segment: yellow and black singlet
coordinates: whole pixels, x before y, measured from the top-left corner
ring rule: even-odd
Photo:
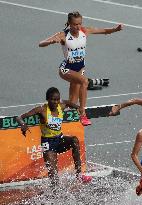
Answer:
[[[44,124],[40,124],[42,135],[42,137],[48,138],[53,137],[55,137],[61,134],[61,132],[62,134],[61,129],[63,118],[63,112],[61,108],[60,103],[57,108],[58,112],[58,116],[56,116],[58,117],[52,116],[50,108],[49,107],[47,103],[46,108],[46,122]]]

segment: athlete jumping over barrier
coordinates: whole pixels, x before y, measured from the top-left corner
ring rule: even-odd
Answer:
[[[84,126],[89,124],[90,126],[91,122],[87,117],[85,111],[87,95],[88,79],[85,77],[84,72],[85,67],[86,41],[87,37],[91,34],[109,34],[120,31],[122,30],[122,26],[121,24],[116,26],[117,27],[109,28],[102,28],[86,27],[82,25],[82,15],[77,11],[68,14],[68,17],[65,29],[61,32],[59,32],[48,38],[44,40],[39,43],[39,47],[45,47],[50,45],[51,44],[60,43],[62,46],[63,51],[64,55],[64,59],[59,67],[59,74],[61,78],[69,82],[70,83],[69,92],[69,100],[73,103],[77,103],[79,98],[79,101],[80,105],[79,109],[81,116],[80,115],[80,120]]]
[[[131,155],[131,157],[134,163],[140,172],[142,176],[142,160],[141,162],[138,158],[138,155],[142,146],[142,129],[140,129],[136,136],[136,137],[133,149]],[[129,106],[136,105],[141,105],[142,107],[142,99],[136,98],[137,99],[132,99],[118,105],[112,107],[112,112],[111,110],[110,115],[116,115],[120,110],[125,108]],[[136,193],[138,196],[142,194],[142,179],[141,177],[139,184],[136,188]]]
[[[78,109],[80,107],[68,101],[63,101],[61,104],[60,99],[60,94],[57,88],[52,87],[47,90],[46,94],[46,98],[47,102],[44,105],[33,108],[33,109],[17,118],[17,120],[21,126],[21,130],[24,136],[25,135],[26,137],[26,133],[29,129],[25,122],[22,120],[25,118],[33,115],[38,114],[40,119],[41,124],[40,127],[42,135],[41,138],[41,143],[43,150],[43,157],[46,165],[48,169],[48,175],[51,180],[51,184],[54,185],[58,184],[58,177],[57,160],[57,154],[63,153],[64,152],[70,149],[72,149],[72,156],[73,158],[76,171],[76,176],[79,181],[86,182],[90,182],[92,179],[92,177],[83,175],[81,173],[81,165],[79,139],[75,136],[64,136],[61,129],[63,117],[63,111],[66,107],[70,107]]]

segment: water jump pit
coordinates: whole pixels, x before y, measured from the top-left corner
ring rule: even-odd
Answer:
[[[79,205],[86,205],[90,204],[99,205],[113,205],[117,204],[122,205],[140,205],[142,199],[136,195],[135,190],[139,180],[140,176],[135,174],[110,167],[92,163],[88,161],[88,172],[86,172],[87,175],[91,175],[93,178],[92,182],[87,184],[77,183],[74,174],[69,172],[65,172],[64,174],[60,175],[60,185],[54,189],[51,188],[50,183],[48,178],[16,182],[6,183],[0,185],[0,204],[3,205],[49,205],[58,204],[62,205],[65,204],[70,205],[74,204]]]

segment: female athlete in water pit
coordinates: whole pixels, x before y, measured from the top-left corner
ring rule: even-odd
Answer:
[[[140,129],[137,134],[136,137],[134,145],[132,150],[131,157],[134,163],[140,172],[142,176],[142,160],[140,161],[138,157],[138,155],[142,146],[142,129]],[[112,112],[111,110],[110,115],[114,115],[118,113],[120,110],[125,108],[129,106],[136,105],[141,105],[142,107],[142,99],[136,98],[137,99],[132,99],[115,106],[112,107]],[[141,177],[139,184],[136,188],[136,193],[137,195],[141,195],[142,193],[142,179]]]
[[[70,83],[69,92],[69,100],[73,103],[77,103],[79,98],[80,108],[79,106],[80,116],[80,120],[84,126],[89,124],[90,126],[91,122],[87,117],[85,113],[85,110],[87,95],[88,79],[85,77],[84,72],[85,66],[86,42],[86,38],[91,34],[109,34],[120,31],[122,30],[122,26],[121,24],[116,26],[117,27],[109,28],[101,28],[87,27],[83,26],[82,21],[82,15],[77,11],[68,14],[68,17],[65,29],[61,32],[59,32],[48,38],[44,40],[39,43],[39,47],[45,47],[50,45],[51,44],[60,43],[62,46],[64,56],[64,60],[63,61],[59,67],[59,74],[61,78],[69,82]]]
[[[38,114],[40,118],[41,126],[40,125],[42,135],[41,138],[41,144],[43,148],[43,150],[45,146],[45,150],[43,153],[44,160],[46,165],[48,169],[48,175],[51,180],[51,183],[54,185],[58,184],[58,177],[57,160],[57,156],[58,152],[59,154],[64,152],[70,149],[72,149],[72,156],[73,158],[76,171],[76,176],[79,181],[86,182],[90,182],[92,179],[92,177],[86,176],[81,174],[81,165],[79,139],[75,136],[65,136],[62,134],[61,127],[63,119],[63,111],[67,106],[78,109],[78,106],[68,101],[63,101],[61,104],[60,99],[60,94],[57,88],[52,87],[47,90],[46,94],[46,98],[47,102],[44,105],[33,108],[32,110],[24,114],[23,114],[19,117],[17,117],[17,120],[21,126],[22,133],[25,135],[28,128],[26,124],[23,120],[23,119],[32,115]]]

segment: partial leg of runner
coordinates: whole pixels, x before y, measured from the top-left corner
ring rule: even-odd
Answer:
[[[142,180],[141,178],[139,184],[136,188],[136,193],[139,197],[142,193]]]
[[[72,155],[74,162],[76,172],[76,176],[78,180],[84,183],[87,183],[91,181],[92,179],[92,177],[90,176],[88,176],[81,174],[81,164],[80,151],[80,147],[78,138],[75,136],[63,136],[60,141],[58,149],[58,153],[61,153],[66,151],[70,149],[71,147],[72,151]]]
[[[81,164],[80,153],[80,149],[79,142],[78,138],[74,136],[73,138],[72,136],[71,142],[72,150],[72,154],[74,161],[76,171],[77,175],[81,173]]]
[[[70,102],[77,104],[79,99],[80,84],[75,83],[71,82],[70,84],[69,91],[69,98]]]
[[[80,84],[72,83],[70,83],[69,94],[69,99],[71,102],[76,104],[77,102],[78,104],[78,98],[80,103],[81,99],[81,91]],[[80,118],[83,125],[85,126],[90,124],[90,119],[89,121],[87,117],[86,116],[86,115],[82,116]],[[87,96],[86,97],[87,99]]]
[[[79,84],[72,82],[70,83],[69,92],[69,99],[71,102],[76,104],[76,102],[77,104],[79,99],[79,103],[81,101],[80,96],[80,84]],[[86,70],[82,69],[77,73],[79,73],[84,76],[85,71]],[[87,99],[87,96],[86,97]]]
[[[60,69],[59,70],[59,74],[61,78],[71,83],[78,84],[80,84],[79,98],[80,104],[80,109],[79,109],[81,117],[80,118],[81,121],[84,126],[92,124],[91,123],[91,121],[86,117],[85,110],[87,94],[88,80],[86,77],[77,72],[70,70],[66,73],[62,73]],[[74,91],[73,89],[72,93]]]
[[[57,160],[57,153],[53,151],[45,151],[47,152],[43,152],[43,154],[44,160],[48,170],[48,175],[51,180],[51,184],[54,186],[58,184],[59,180],[58,175]]]

